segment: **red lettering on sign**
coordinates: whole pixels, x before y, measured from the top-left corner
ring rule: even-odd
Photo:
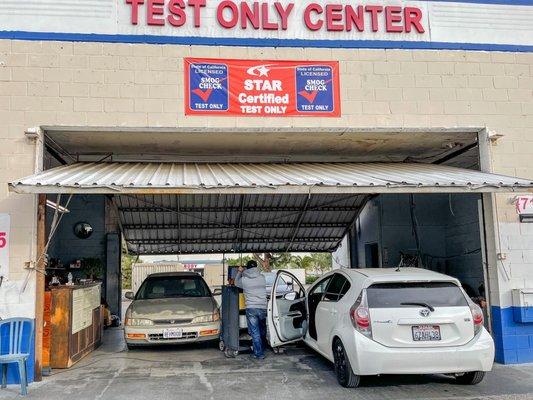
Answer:
[[[326,30],[330,32],[349,32],[355,30],[362,32],[370,30],[374,32],[393,33],[409,32],[425,33],[422,10],[418,7],[384,6],[378,4],[358,5],[331,3],[324,5],[314,2],[309,4],[304,8],[302,17],[305,27],[311,31]],[[232,29],[238,26],[243,30],[250,29],[261,30],[289,30],[289,23],[296,23],[300,18],[289,19],[296,5],[292,1],[283,5],[280,1],[266,2],[268,1],[223,0],[218,3],[216,11],[216,17],[220,26],[226,29]],[[190,21],[197,28],[201,27],[202,21],[201,9],[206,7],[206,0],[124,0],[130,7],[130,18],[132,26],[139,24],[139,16],[140,10],[143,6],[146,17],[145,24],[149,26],[162,26],[168,24],[174,27],[182,27]]]
[[[319,15],[323,13],[323,7],[316,3],[312,3],[307,6],[304,12],[304,21],[308,29],[313,30],[311,31],[316,31],[321,29],[323,25],[323,20],[319,19],[314,22],[311,18],[311,13],[317,14]]]
[[[294,3],[289,3],[285,9],[282,4],[278,2],[277,1],[274,5],[281,19],[281,26],[282,30],[287,30],[288,28],[288,19],[294,7]]]
[[[262,3],[261,7],[262,9],[262,28],[265,30],[278,30],[278,25],[277,23],[273,23],[269,21],[269,4],[267,3]]]
[[[356,12],[352,6],[348,5],[345,10],[346,18],[346,31],[351,31],[354,23],[359,32],[364,32],[364,6],[358,6]]]
[[[0,232],[0,248],[4,248],[7,244],[6,232]]]
[[[385,6],[386,32],[403,32],[403,25],[394,25],[402,22],[402,7],[396,6]]]
[[[173,26],[178,27],[183,26],[186,21],[186,15],[184,11],[185,7],[185,4],[183,0],[171,0],[168,7],[170,14],[167,18],[169,23]]]
[[[377,32],[379,30],[378,15],[380,13],[384,10],[382,6],[373,6],[369,5],[365,7],[365,11],[371,14],[371,24],[372,30],[373,32]]]
[[[533,213],[533,196],[521,196],[516,199],[515,207],[518,214],[529,214]]]
[[[236,26],[238,22],[239,16],[238,9],[236,5],[232,1],[227,0],[220,2],[217,8],[217,19],[220,25],[227,29],[232,28]],[[231,13],[231,19],[228,20],[224,14]]]
[[[253,3],[253,10],[251,9],[249,4],[245,2],[241,2],[241,28],[246,30],[248,22],[252,25],[254,29],[260,29],[260,19],[259,21],[260,14],[260,10],[258,1]]]
[[[207,7],[206,6],[206,0],[188,0],[188,5],[193,8],[194,27],[200,27],[201,25],[201,8]]]
[[[413,25],[418,33],[424,33],[425,31],[423,27],[421,22],[422,18],[422,12],[419,8],[413,7],[405,7],[404,12],[405,28],[405,32],[411,32]]]
[[[126,4],[131,4],[131,22],[134,26],[138,24],[138,9],[140,4],[144,4],[144,0],[126,0]]]
[[[326,7],[326,19],[327,23],[326,23],[328,31],[342,31],[345,27],[341,24],[335,23],[343,20],[342,12],[343,10],[343,6],[339,4],[328,4]]]
[[[147,7],[147,24],[150,25],[162,26],[166,24],[164,18],[157,18],[157,16],[164,16],[164,0],[148,0]]]

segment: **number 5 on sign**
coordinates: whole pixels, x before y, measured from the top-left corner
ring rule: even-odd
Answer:
[[[6,277],[8,276],[9,270],[9,247],[10,223],[10,214],[0,214],[0,275]]]

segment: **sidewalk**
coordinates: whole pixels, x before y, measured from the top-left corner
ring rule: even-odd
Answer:
[[[177,347],[152,348],[145,350],[125,351],[120,328],[106,332],[104,346],[68,370],[55,370],[53,375],[42,382],[30,384],[28,399],[81,400],[106,399],[115,400],[155,399],[160,400],[172,399],[233,400],[237,399],[334,400],[340,399],[393,400],[433,399],[437,400],[466,399],[516,400],[533,399],[533,365],[509,366],[497,365],[479,386],[457,386],[453,379],[443,376],[389,376],[366,378],[359,389],[344,389],[337,384],[331,365],[322,358],[304,347],[288,348],[285,354],[277,355],[270,353],[264,362],[252,361],[245,354],[235,359],[226,359],[214,344]],[[18,397],[18,386],[10,386],[0,392],[0,399]]]

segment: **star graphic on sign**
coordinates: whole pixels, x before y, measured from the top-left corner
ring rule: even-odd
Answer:
[[[259,76],[259,77],[263,76],[268,77],[268,74],[270,70],[268,67],[271,65],[266,65],[262,64],[264,65],[259,65],[253,66],[247,69],[247,73],[252,76]]]
[[[270,71],[265,65],[261,65],[257,70],[259,73],[259,77],[264,76],[268,77],[268,72]]]

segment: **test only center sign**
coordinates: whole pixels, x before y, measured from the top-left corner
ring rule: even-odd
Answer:
[[[204,115],[296,117],[304,116],[325,117],[340,117],[339,63],[330,61],[286,61],[185,58],[185,115]]]

